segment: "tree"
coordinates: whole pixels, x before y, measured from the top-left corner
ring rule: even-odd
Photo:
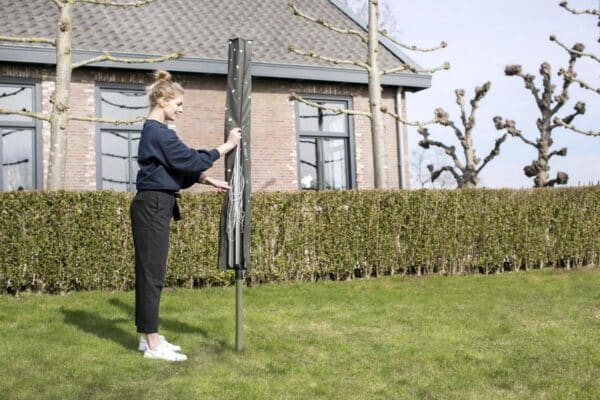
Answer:
[[[365,45],[367,52],[366,61],[351,59],[343,59],[335,58],[305,50],[297,49],[294,45],[289,45],[289,51],[296,54],[313,58],[334,64],[349,65],[359,67],[365,70],[368,76],[369,104],[369,111],[327,107],[316,102],[308,101],[295,93],[291,94],[290,99],[299,101],[309,106],[352,115],[361,115],[370,119],[375,177],[375,188],[387,188],[387,159],[384,144],[384,114],[389,115],[404,124],[415,126],[421,126],[435,122],[435,119],[427,122],[408,122],[399,115],[382,107],[382,92],[381,79],[383,75],[407,71],[415,73],[430,73],[449,68],[449,64],[430,69],[418,69],[406,63],[402,63],[395,67],[382,69],[379,63],[380,37],[385,37],[400,47],[408,50],[425,52],[438,50],[447,46],[443,41],[439,46],[429,49],[422,49],[399,42],[379,27],[379,0],[368,0],[368,23],[367,32],[360,30],[339,28],[327,21],[307,15],[297,7],[294,0],[288,2],[295,15],[343,35],[355,36]]]
[[[70,85],[73,70],[86,65],[106,61],[126,63],[153,63],[181,57],[183,53],[177,52],[154,58],[125,58],[113,57],[110,53],[106,52],[99,56],[75,63],[72,62],[72,18],[73,10],[77,3],[89,3],[101,6],[112,6],[125,8],[142,6],[150,3],[155,0],[142,0],[127,2],[123,2],[108,0],[48,0],[58,8],[59,14],[55,38],[33,37],[22,37],[0,36],[0,41],[23,43],[31,43],[48,44],[56,48],[56,67],[55,90],[50,99],[52,106],[50,114],[37,113],[26,111],[0,109],[0,114],[9,114],[26,116],[45,121],[51,124],[51,137],[49,167],[47,182],[47,189],[52,190],[63,189],[66,160],[67,131],[69,122],[73,120],[95,122],[107,122],[117,124],[132,124],[140,121],[116,121],[97,118],[89,116],[70,116]]]
[[[428,169],[431,175],[431,181],[435,182],[443,172],[449,172],[455,180],[458,188],[472,188],[477,186],[480,172],[492,159],[499,155],[501,144],[505,141],[507,133],[496,139],[494,147],[482,162],[477,156],[473,143],[473,130],[476,124],[475,114],[481,100],[488,92],[491,86],[491,82],[487,82],[483,85],[475,88],[475,97],[470,101],[471,111],[468,116],[465,107],[465,89],[459,89],[455,90],[456,102],[460,106],[461,116],[461,121],[463,128],[462,132],[450,118],[447,112],[441,108],[436,109],[437,123],[443,126],[450,127],[454,132],[463,150],[464,156],[464,162],[457,156],[455,146],[445,144],[442,142],[430,139],[430,134],[427,128],[421,126],[417,131],[423,138],[418,144],[425,149],[429,149],[432,145],[441,149],[452,159],[454,166],[448,165],[437,167],[432,164],[428,165]]]
[[[496,129],[500,130],[505,129],[511,136],[519,138],[525,143],[535,148],[538,155],[532,163],[524,168],[524,172],[527,177],[534,177],[534,187],[551,187],[557,184],[567,184],[569,174],[559,171],[554,179],[549,179],[549,160],[555,156],[566,156],[567,148],[550,151],[553,144],[552,134],[554,129],[561,126],[554,117],[569,100],[568,90],[573,80],[566,77],[574,74],[574,67],[576,60],[581,56],[576,53],[582,51],[582,45],[578,43],[572,49],[576,51],[571,53],[567,69],[558,73],[563,79],[561,91],[555,96],[554,92],[556,88],[551,79],[551,66],[547,62],[542,63],[539,71],[542,77],[542,93],[534,82],[534,76],[530,74],[523,74],[521,65],[508,65],[505,69],[506,76],[518,76],[522,78],[526,87],[531,93],[535,100],[541,115],[537,120],[536,124],[538,131],[538,136],[535,142],[528,140],[516,126],[514,121],[497,116],[493,119]],[[585,103],[578,101],[574,107],[574,112],[561,119],[563,123],[570,124],[574,118],[585,113]]]
[[[551,35],[550,40],[556,43],[571,55],[575,55],[581,57],[586,57],[600,64],[600,56],[590,53],[585,53],[583,45],[581,45],[580,49],[570,48],[560,41],[555,35]],[[568,80],[579,84],[581,88],[600,94],[600,87],[597,87],[577,77],[575,72],[570,73],[561,69],[560,73],[564,76],[564,80]],[[555,116],[554,123],[578,133],[590,136],[600,136],[600,131],[584,131],[558,117]],[[583,10],[576,10],[569,7],[567,1],[562,1],[559,6],[576,15],[580,15],[584,14],[600,17],[600,11],[591,9]],[[600,42],[600,36],[597,41]],[[598,24],[600,27],[600,22]]]
[[[600,62],[600,56],[584,52],[585,48],[582,43],[577,43],[570,48],[558,40],[555,35],[551,35],[550,40],[555,42],[567,51],[569,58],[567,67],[559,69],[558,76],[562,78],[562,89],[555,95],[556,86],[552,82],[551,78],[552,70],[550,64],[543,62],[539,71],[542,78],[542,87],[536,86],[534,82],[535,77],[530,74],[523,74],[521,65],[508,65],[505,69],[505,75],[522,77],[526,87],[531,93],[540,112],[540,116],[537,121],[538,136],[535,141],[528,140],[516,126],[515,121],[503,118],[499,116],[494,117],[495,126],[499,130],[505,129],[511,135],[519,138],[525,143],[535,148],[537,152],[537,158],[524,168],[525,176],[534,178],[534,187],[551,187],[557,184],[567,184],[569,174],[559,171],[554,179],[549,179],[549,162],[553,156],[566,156],[568,148],[562,148],[558,150],[551,150],[553,143],[552,134],[554,129],[562,127],[578,133],[590,136],[600,136],[600,132],[584,131],[575,127],[571,122],[578,116],[586,113],[586,104],[578,100],[574,106],[574,112],[562,118],[557,115],[562,108],[569,101],[569,88],[574,83],[578,83],[582,88],[600,93],[599,89],[578,78],[574,68],[578,59],[588,57],[596,62]],[[567,1],[562,1],[559,5],[574,14],[586,14],[600,16],[600,10],[587,10],[579,11],[569,8]]]
[[[437,169],[442,167],[447,161],[447,157],[442,149],[438,147],[433,147],[426,151],[421,148],[413,149],[410,154],[410,166],[411,188],[425,188],[448,189],[455,187],[456,182],[449,172],[444,171],[440,175],[433,183],[431,179],[431,173],[428,168],[430,165]]]

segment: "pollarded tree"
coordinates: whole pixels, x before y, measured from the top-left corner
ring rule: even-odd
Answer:
[[[369,111],[329,107],[305,99],[296,93],[291,94],[290,99],[299,101],[309,106],[344,114],[365,116],[370,119],[375,177],[375,188],[387,188],[387,160],[384,142],[384,114],[389,115],[404,124],[415,126],[422,126],[436,122],[436,118],[426,122],[408,122],[399,115],[382,107],[382,92],[381,79],[383,75],[407,71],[414,73],[433,73],[450,67],[448,63],[432,69],[418,69],[406,63],[402,63],[395,67],[383,69],[379,61],[380,37],[385,37],[401,48],[413,51],[431,52],[446,47],[446,43],[442,42],[438,47],[427,49],[422,49],[399,42],[385,31],[380,29],[379,20],[379,0],[368,0],[368,26],[366,32],[362,30],[340,28],[321,18],[316,18],[307,14],[298,8],[294,0],[288,2],[295,15],[324,27],[340,34],[357,37],[364,44],[366,52],[366,60],[336,58],[297,48],[293,45],[289,45],[289,51],[296,54],[313,58],[333,64],[349,65],[359,67],[365,70],[368,76],[369,100]]]
[[[420,148],[413,149],[410,154],[410,167],[411,187],[416,189],[423,188],[449,189],[455,187],[455,180],[449,172],[444,172],[434,181],[431,180],[431,174],[428,167],[431,165],[435,168],[440,168],[447,162],[447,158],[443,149],[437,147],[433,147],[427,150]]]
[[[597,63],[600,63],[600,55],[584,52],[583,44],[579,49],[574,48],[576,47],[570,48],[560,41],[555,35],[551,35],[550,40],[555,42],[566,51],[570,54],[579,56],[583,58],[587,58]],[[591,84],[578,77],[575,72],[570,73],[561,69],[560,73],[564,76],[564,79],[577,83],[584,89],[600,94],[600,87]],[[600,136],[600,132],[591,130],[586,131],[582,130],[558,117],[555,117],[554,122],[555,123],[575,132],[589,136]],[[583,10],[576,10],[569,7],[567,1],[563,1],[558,5],[564,8],[571,13],[577,15],[588,15],[595,16],[600,19],[600,10],[589,9]],[[600,43],[600,38],[597,39]]]
[[[581,57],[580,53],[584,47],[579,43],[572,47],[567,68],[560,70],[558,74],[562,79],[562,87],[559,92],[555,94],[556,85],[552,84],[552,68],[547,62],[542,63],[539,71],[542,78],[542,85],[540,89],[534,82],[535,77],[530,74],[523,74],[521,65],[508,65],[505,69],[506,76],[517,76],[523,79],[525,86],[531,93],[541,114],[536,123],[538,134],[536,141],[528,140],[517,127],[514,121],[497,116],[493,118],[496,129],[501,130],[505,129],[511,136],[519,138],[525,143],[535,148],[537,152],[537,158],[524,168],[525,176],[534,178],[534,187],[551,187],[557,184],[566,184],[568,180],[568,173],[558,171],[556,178],[550,179],[549,172],[550,168],[549,162],[553,156],[566,156],[568,148],[562,148],[558,150],[552,150],[553,141],[552,136],[554,129],[562,127],[564,123],[570,125],[574,118],[585,113],[586,109],[585,103],[578,101],[574,107],[574,112],[561,119],[562,123],[558,124],[557,115],[566,104],[569,99],[568,89],[573,82],[568,76],[575,76],[574,67],[577,59]]]
[[[89,3],[101,6],[121,7],[125,8],[142,6],[150,3],[155,0],[122,1],[104,0],[49,0],[59,11],[56,34],[56,38],[0,36],[0,41],[19,43],[35,43],[52,45],[56,50],[56,67],[55,90],[50,99],[53,108],[49,114],[37,113],[24,110],[10,110],[0,109],[0,114],[20,115],[34,118],[50,123],[51,135],[50,153],[47,186],[48,190],[55,190],[63,188],[66,162],[67,131],[69,122],[73,120],[95,122],[107,122],[117,124],[131,124],[140,121],[116,121],[97,118],[89,116],[74,116],[70,114],[70,85],[73,70],[86,65],[106,61],[126,63],[153,63],[181,57],[182,53],[178,52],[154,58],[125,58],[113,57],[110,53],[106,52],[99,56],[78,62],[72,63],[72,20],[73,10],[77,3]]]
[[[440,148],[451,158],[454,164],[436,167],[432,164],[428,165],[428,169],[431,175],[431,181],[435,182],[443,172],[449,172],[455,180],[458,188],[471,188],[476,187],[479,181],[479,175],[483,168],[494,158],[499,155],[501,144],[505,141],[507,133],[496,139],[494,147],[483,161],[477,157],[473,142],[473,130],[476,124],[475,114],[481,100],[488,92],[491,86],[491,82],[487,82],[483,85],[475,88],[475,96],[470,100],[471,110],[468,117],[465,104],[465,91],[461,89],[456,90],[456,103],[460,106],[462,130],[450,119],[448,113],[442,108],[435,109],[437,124],[451,128],[454,132],[462,148],[464,156],[464,162],[457,155],[455,146],[431,139],[428,129],[424,127],[419,127],[418,132],[423,138],[418,144],[426,150],[433,146]]]

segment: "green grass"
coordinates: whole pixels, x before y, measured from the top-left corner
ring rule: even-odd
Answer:
[[[161,311],[161,332],[185,349],[190,360],[177,364],[144,359],[136,350],[137,338],[132,322],[133,293],[74,292],[64,296],[29,294],[17,298],[0,296],[0,398],[7,399],[445,399],[599,399],[600,395],[600,269],[589,269],[573,271],[539,271],[488,276],[448,277],[391,277],[343,282],[272,284],[245,289],[245,319],[244,352],[234,352],[234,288],[165,291]]]

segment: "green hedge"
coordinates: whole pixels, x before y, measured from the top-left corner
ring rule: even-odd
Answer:
[[[342,279],[390,274],[425,273],[461,274],[468,273],[489,273],[508,270],[547,267],[572,267],[598,263],[600,256],[600,187],[532,190],[372,191],[307,192],[254,194],[253,201],[252,267],[247,277],[249,283],[297,280]],[[129,219],[130,193],[96,192],[13,192],[0,194],[0,292],[14,293],[29,289],[50,292],[95,289],[131,289],[133,284],[133,250]],[[166,279],[166,285],[191,287],[229,284],[232,280],[231,272],[219,272],[216,267],[218,226],[221,195],[184,193],[180,202],[184,219],[172,224],[171,247]]]

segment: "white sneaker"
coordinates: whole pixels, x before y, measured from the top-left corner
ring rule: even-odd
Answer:
[[[160,335],[159,336],[159,340],[160,344],[165,343],[167,347],[171,350],[175,352],[177,352],[181,351],[181,347],[177,345],[170,343],[166,340],[164,336]],[[139,351],[143,352],[145,351],[147,347],[147,343],[145,337],[142,335],[139,342],[138,349]]]
[[[159,344],[159,346],[154,350],[147,348],[144,352],[144,358],[153,359],[158,359],[167,361],[171,361],[175,362],[187,360],[187,356],[183,354],[170,350],[164,342]]]

